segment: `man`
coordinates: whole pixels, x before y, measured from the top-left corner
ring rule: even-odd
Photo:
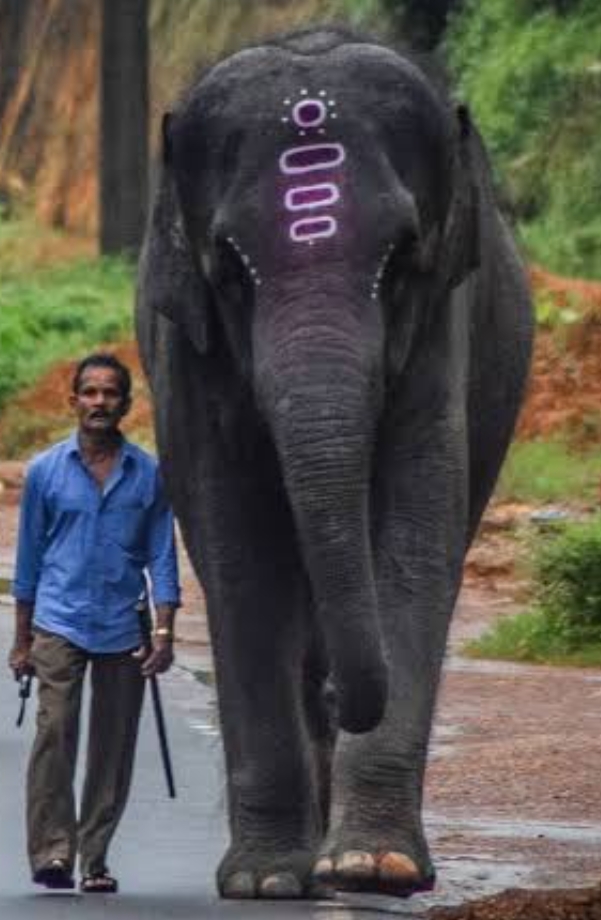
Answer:
[[[118,881],[109,874],[106,861],[107,850],[125,806],[129,790],[145,677],[168,670],[173,660],[173,628],[179,593],[172,515],[165,498],[155,460],[123,437],[118,426],[132,404],[130,371],[111,354],[92,354],[78,363],[69,400],[77,419],[77,432],[33,459],[27,474],[22,501],[14,593],[16,604],[16,638],[9,660],[16,678],[35,672],[39,688],[38,728],[28,771],[27,790],[28,849],[34,881],[50,888],[73,888],[74,859],[79,852],[82,892],[116,892]],[[92,693],[86,772],[78,822],[73,791],[83,678],[90,665]],[[140,598],[145,596],[147,581],[151,584],[157,620],[150,644],[140,619]]]

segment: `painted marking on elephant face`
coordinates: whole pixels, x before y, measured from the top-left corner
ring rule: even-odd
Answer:
[[[301,187],[297,187],[287,190],[285,197],[285,204],[287,209],[291,212],[329,206],[336,203],[340,198],[340,191],[337,185],[333,183],[320,183]]]
[[[295,221],[292,225],[290,231],[290,236],[293,242],[303,242],[329,238],[336,234],[338,226],[336,220],[330,215],[318,216],[320,217],[305,218]]]
[[[372,285],[371,294],[371,300],[377,300],[379,296],[381,283],[389,261],[395,248],[394,243],[389,243],[386,248],[384,255],[379,262],[374,281]]]
[[[335,170],[345,162],[347,156],[345,147],[337,141],[324,141],[316,143],[304,143],[286,148],[279,157],[279,167],[281,174],[287,178],[299,176],[298,183],[286,189],[284,200],[284,206],[287,212],[293,215],[298,211],[311,211],[310,216],[299,217],[292,222],[288,230],[290,242],[312,245],[317,241],[335,236],[339,228],[338,220],[330,213],[323,213],[326,209],[330,209],[341,200],[340,188],[334,181],[324,182],[311,182],[312,174],[319,173],[322,179],[324,173]],[[332,110],[336,105],[336,100],[328,99],[326,104],[327,91],[322,88],[316,96],[309,96],[308,89],[304,88],[299,92],[300,98],[294,104],[292,98],[284,98],[284,105],[291,112],[280,119],[285,123],[295,125],[299,138],[325,136],[327,120],[338,117]]]
[[[255,286],[259,286],[263,283],[257,269],[253,266],[250,258],[242,249],[234,237],[228,236],[227,241],[234,249],[237,252],[243,263],[248,269],[249,274]]]
[[[343,163],[346,158],[345,148],[339,143],[331,143],[326,142],[322,143],[295,147],[286,150],[280,157],[280,169],[284,175],[298,175],[321,170],[330,170]]]

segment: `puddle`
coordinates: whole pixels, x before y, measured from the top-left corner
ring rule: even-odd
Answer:
[[[471,837],[509,839],[545,839],[561,843],[580,843],[598,847],[601,843],[601,824],[591,823],[573,823],[547,822],[532,820],[522,820],[518,823],[508,820],[498,820],[463,817],[457,819],[449,818],[439,815],[426,814],[426,822],[437,832],[452,830],[460,835],[463,830]]]
[[[177,665],[177,670],[186,683],[193,681],[201,686],[203,692],[198,696],[180,695],[178,702],[187,710],[187,720],[190,727],[195,731],[207,737],[216,738],[220,737],[220,731],[216,697],[214,689],[215,681],[213,670],[207,667],[189,666]]]

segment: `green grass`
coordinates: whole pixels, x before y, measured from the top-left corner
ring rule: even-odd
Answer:
[[[511,447],[497,486],[496,495],[498,499],[538,504],[542,503],[591,501],[597,498],[601,473],[601,450],[593,450],[582,453],[570,450],[562,440],[548,441],[516,442]]]
[[[566,647],[566,643],[552,618],[544,611],[536,609],[501,619],[480,637],[465,644],[462,651],[467,657],[581,667],[601,667],[601,640],[587,642],[585,646],[580,648]]]
[[[531,609],[515,616],[501,619],[480,638],[469,643],[465,648],[466,654],[493,658],[584,666],[601,666],[601,513],[585,521],[565,523],[544,534],[539,534],[532,546],[530,562],[533,577],[534,599]]]
[[[21,224],[12,224],[0,221],[0,247],[19,241],[9,260],[5,255],[0,261],[0,409],[5,405],[10,396],[31,383],[56,361],[76,355],[95,346],[128,337],[132,328],[133,268],[124,261],[113,259],[80,259],[52,266],[30,264],[27,258],[19,259],[19,252],[25,252],[27,239]],[[32,228],[32,246],[37,230]]]

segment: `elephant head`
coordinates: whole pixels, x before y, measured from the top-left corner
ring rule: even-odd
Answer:
[[[147,304],[179,327],[195,348],[198,361],[226,360],[240,387],[251,393],[259,424],[266,426],[275,447],[313,597],[324,630],[339,701],[341,726],[351,731],[366,731],[381,719],[387,696],[387,670],[379,633],[370,528],[372,458],[378,430],[390,392],[400,385],[425,327],[448,307],[449,294],[477,264],[477,201],[471,161],[472,134],[466,111],[456,112],[413,62],[385,48],[334,32],[294,36],[235,54],[205,73],[163,123],[163,168],[145,253],[143,279]]]

